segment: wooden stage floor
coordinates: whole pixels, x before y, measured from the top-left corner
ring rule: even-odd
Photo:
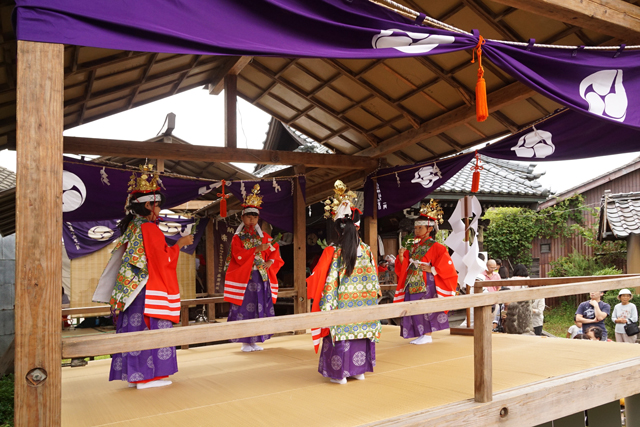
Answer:
[[[473,336],[450,336],[448,331],[434,333],[434,343],[420,346],[410,345],[408,340],[400,339],[398,327],[384,325],[381,342],[376,347],[377,367],[364,381],[351,380],[345,385],[334,384],[317,373],[318,357],[313,350],[310,335],[282,336],[266,341],[263,352],[241,353],[239,344],[224,344],[178,351],[179,372],[172,377],[173,385],[157,389],[137,390],[120,381],[108,382],[110,360],[91,361],[86,367],[62,369],[62,425],[66,427],[109,426],[271,426],[351,426],[360,425],[473,398]],[[499,334],[493,334],[493,392],[497,392],[549,378],[640,356],[640,346],[634,345]]]

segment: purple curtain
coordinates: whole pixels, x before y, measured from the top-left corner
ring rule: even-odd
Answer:
[[[486,148],[479,150],[480,153],[490,157],[508,160],[555,161],[576,159],[635,152],[640,150],[640,131],[603,120],[592,120],[590,116],[570,110],[567,110],[540,123],[534,127],[527,129],[506,138]]]
[[[73,259],[88,255],[103,248],[121,236],[117,225],[119,221],[115,220],[91,221],[64,222],[63,227],[63,241],[69,258]],[[189,224],[195,224],[190,227],[195,227],[194,244],[181,248],[182,252],[193,254],[207,226],[209,219],[205,218],[194,219],[161,217],[158,225],[163,232],[168,245],[173,246],[181,236],[180,231],[186,233]]]
[[[371,202],[375,196],[377,200],[377,215],[381,217],[398,212],[419,202],[438,188],[469,163],[475,154],[471,152],[454,158],[433,162],[426,162],[413,165],[382,169],[375,174],[368,177],[365,183],[365,215],[372,215],[373,209]]]
[[[14,18],[18,40],[58,43],[136,51],[194,54],[303,57],[358,58],[395,57],[442,53],[471,48],[475,43],[472,37],[414,25],[411,21],[365,0],[136,0],[17,0]]]
[[[293,232],[293,223],[294,213],[292,180],[278,180],[266,179],[268,180],[248,181],[235,181],[225,187],[243,204],[246,195],[250,194],[255,184],[260,184],[260,190],[259,195],[263,197],[262,209],[260,211],[260,215],[262,219],[275,226],[289,232]],[[298,177],[304,197],[306,182],[304,176]]]
[[[590,114],[588,118],[583,118],[586,124],[591,119],[603,119],[611,123],[640,129],[640,106],[636,97],[640,90],[640,50],[605,51],[597,50],[541,48],[518,47],[496,42],[487,42],[483,48],[486,57],[516,79],[544,95],[567,107]]]
[[[128,184],[132,171],[102,167],[96,164],[73,159],[65,159],[63,167],[63,220],[72,222],[79,221],[96,221],[120,219],[125,216],[124,206],[126,201]],[[169,208],[193,200],[210,191],[218,184],[214,181],[207,181],[183,179],[168,177],[162,177],[163,193],[166,197],[166,204],[162,207]]]

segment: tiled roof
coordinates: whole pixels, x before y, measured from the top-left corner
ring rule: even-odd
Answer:
[[[541,184],[535,180],[543,174],[534,174],[533,171],[536,165],[532,164],[528,166],[513,162],[480,156],[483,169],[480,173],[480,181],[479,194],[490,194],[546,197],[549,193],[548,189],[543,188]],[[475,158],[466,166],[444,184],[438,188],[436,192],[457,193],[470,193],[473,172],[471,168],[475,163]]]
[[[16,177],[15,173],[5,168],[0,167],[0,192],[16,187]]]
[[[301,152],[325,154],[334,154],[333,150],[315,141],[302,133],[283,124],[282,125],[279,121],[275,124],[283,126],[300,146],[292,151],[297,152]],[[290,167],[290,165],[266,165],[254,172],[254,175],[261,178],[270,174]]]
[[[614,240],[625,239],[631,234],[640,234],[640,192],[634,193],[608,194],[603,195],[600,213],[600,224],[598,236],[599,240]]]

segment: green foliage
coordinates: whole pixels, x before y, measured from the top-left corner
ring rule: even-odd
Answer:
[[[329,245],[326,240],[327,239],[318,239],[316,243],[324,250]]]
[[[0,378],[0,427],[12,427],[14,424],[14,375],[10,374]]]
[[[580,195],[576,195],[538,212],[522,208],[492,208],[486,211],[483,218],[491,221],[485,232],[484,247],[493,258],[509,259],[514,264],[519,263],[531,265],[531,250],[533,239],[537,237],[550,239],[575,235],[583,236],[586,240],[586,245],[593,248],[599,261],[568,257],[552,263],[556,271],[551,273],[551,277],[592,275],[597,270],[616,265],[625,258],[626,242],[622,241],[601,243],[597,241],[597,223],[590,226],[584,226],[584,214],[598,216],[598,210],[584,205],[584,198]]]
[[[574,324],[574,316],[577,309],[577,305],[568,303],[567,301],[563,301],[560,306],[550,309],[545,309],[544,316],[544,324],[543,329],[547,332],[559,337],[565,338],[569,327]]]
[[[401,247],[406,248],[404,249],[410,250],[415,240],[415,237],[413,233],[408,234],[402,238]]]
[[[622,271],[612,266],[605,265],[602,259],[596,258],[589,258],[575,251],[570,254],[570,255],[551,262],[551,269],[547,276],[552,277],[563,277],[586,276],[597,276],[622,274]]]
[[[539,231],[535,221],[533,221],[531,216],[537,213],[522,208],[500,207],[488,209],[485,213],[482,219],[489,219],[490,223],[484,234],[484,248],[490,253],[492,258],[510,259],[513,264],[520,263],[527,265],[531,265],[531,257],[530,252],[533,240],[537,235]]]

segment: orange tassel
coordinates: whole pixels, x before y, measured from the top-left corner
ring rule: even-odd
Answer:
[[[227,217],[227,201],[226,199],[230,196],[227,194],[225,194],[225,184],[226,184],[224,180],[221,181],[222,187],[222,193],[218,193],[217,196],[221,198],[220,207],[220,215],[223,219]]]
[[[470,168],[474,171],[473,174],[471,192],[474,193],[478,192],[479,188],[480,178],[480,172],[483,168],[480,164],[480,160],[477,151],[476,152],[476,165]]]
[[[476,113],[477,121],[480,122],[484,121],[489,117],[486,90],[486,83],[483,77],[484,75],[484,70],[481,64],[481,59],[482,51],[481,47],[485,42],[483,37],[479,35],[479,41],[476,47],[474,48],[472,56],[472,63],[475,63],[475,54],[477,51],[479,65],[478,72],[478,78],[476,86]]]

